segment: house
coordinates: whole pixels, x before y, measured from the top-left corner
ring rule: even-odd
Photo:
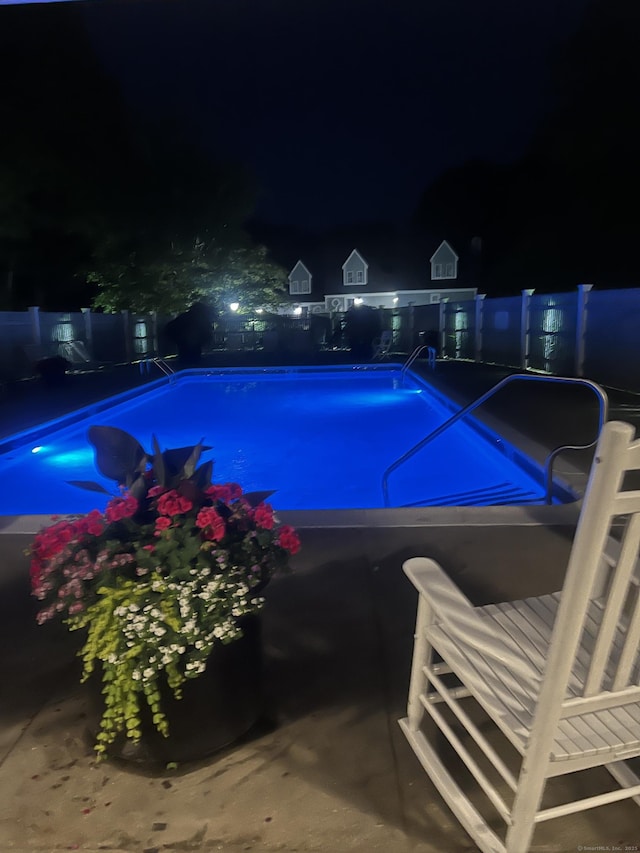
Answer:
[[[346,249],[342,246],[325,246],[308,261],[298,260],[289,274],[289,301],[295,313],[321,313],[344,312],[354,305],[361,304],[382,308],[396,308],[414,305],[436,304],[442,301],[459,301],[474,298],[478,290],[467,277],[460,277],[459,257],[447,241],[443,239],[428,258],[422,251],[417,257],[401,249],[392,256],[387,250],[383,263],[379,259],[381,254],[372,243],[366,252],[357,247]],[[290,314],[292,308],[288,305],[284,310]]]

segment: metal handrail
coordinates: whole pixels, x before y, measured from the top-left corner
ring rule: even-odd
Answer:
[[[523,374],[513,374],[506,377],[482,395],[467,405],[430,433],[416,445],[408,450],[385,470],[382,481],[382,487],[385,507],[389,507],[388,480],[391,473],[451,426],[493,396],[506,385],[514,381],[540,381],[563,384],[571,384],[590,388],[597,395],[599,402],[599,421],[598,432],[594,441],[584,445],[561,445],[550,452],[545,460],[545,500],[547,504],[551,503],[552,477],[553,464],[559,453],[565,450],[589,449],[596,444],[603,425],[607,418],[608,412],[608,396],[602,387],[592,381],[580,378],[547,376]]]
[[[409,368],[417,359],[424,350],[428,350],[428,361],[430,366],[435,366],[436,356],[436,351],[434,347],[425,344],[421,344],[413,351],[401,368],[401,375],[402,377]]]
[[[156,365],[165,375],[170,376],[174,374],[175,372],[171,366],[162,358],[157,357],[155,358],[148,358],[140,361],[140,372],[142,373],[144,365],[148,373],[150,365]]]

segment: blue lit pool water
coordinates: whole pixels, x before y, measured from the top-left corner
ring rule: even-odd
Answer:
[[[417,376],[402,379],[398,370],[343,370],[322,372],[297,370],[237,374],[223,371],[215,375],[187,374],[126,399],[115,398],[99,411],[86,410],[79,421],[11,439],[0,445],[0,515],[84,512],[104,504],[106,497],[68,485],[66,480],[94,480],[115,491],[94,469],[93,450],[85,435],[92,424],[117,426],[131,433],[150,451],[154,432],[163,448],[194,444],[201,439],[213,448],[204,458],[214,458],[214,481],[239,481],[245,490],[276,489],[271,503],[278,509],[374,508],[383,506],[382,477],[387,467],[453,413]],[[542,500],[543,488],[532,467],[511,460],[499,439],[460,421],[391,475],[389,492],[391,506],[530,503]]]

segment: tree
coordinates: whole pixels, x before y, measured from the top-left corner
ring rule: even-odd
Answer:
[[[286,270],[269,260],[265,247],[238,243],[228,244],[214,237],[209,240],[197,239],[183,251],[174,244],[169,246],[164,256],[153,259],[141,259],[134,253],[125,262],[117,261],[103,266],[90,274],[91,280],[100,289],[93,306],[109,311],[130,310],[141,312],[157,311],[166,314],[179,313],[199,301],[225,306],[237,301],[243,310],[277,306],[285,294]]]

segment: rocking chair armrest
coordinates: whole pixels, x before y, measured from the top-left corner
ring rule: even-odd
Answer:
[[[403,563],[403,569],[418,591],[426,600],[433,609],[437,622],[454,638],[459,638],[460,642],[486,657],[494,659],[522,677],[532,680],[539,680],[540,675],[516,645],[505,642],[504,636],[499,633],[491,619],[483,617],[480,610],[475,607],[448,576],[437,562],[427,557],[413,557]]]

